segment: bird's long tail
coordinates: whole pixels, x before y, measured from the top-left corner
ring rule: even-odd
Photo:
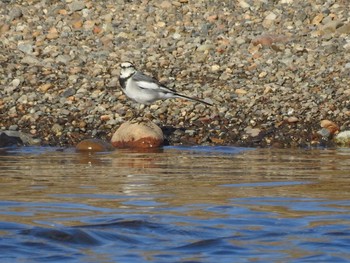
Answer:
[[[211,103],[209,103],[199,99],[191,97],[177,93],[173,94],[177,96],[175,97],[182,98],[193,101],[199,102],[204,104],[208,106],[213,106],[213,104]]]

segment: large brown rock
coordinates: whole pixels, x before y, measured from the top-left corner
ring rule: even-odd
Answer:
[[[111,140],[112,146],[120,148],[151,148],[158,147],[162,146],[164,139],[163,133],[161,129],[157,125],[150,121],[142,122],[138,123],[128,122],[122,124],[114,134]]]

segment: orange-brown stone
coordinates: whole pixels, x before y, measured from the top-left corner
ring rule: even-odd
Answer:
[[[87,139],[80,142],[76,145],[76,151],[87,152],[104,152],[113,150],[113,148],[111,144],[107,142],[103,141],[99,139]]]

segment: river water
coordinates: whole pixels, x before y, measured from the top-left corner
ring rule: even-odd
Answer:
[[[192,262],[350,262],[350,149],[255,149],[228,147],[168,147],[152,152],[137,152],[118,150],[108,153],[83,154],[70,149],[25,147],[0,150],[0,262]]]

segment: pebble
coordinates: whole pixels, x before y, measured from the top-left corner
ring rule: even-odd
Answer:
[[[50,83],[46,83],[41,85],[38,87],[39,90],[43,92],[47,92],[51,87],[52,89],[52,84]]]
[[[325,128],[320,129],[318,132],[317,130],[317,134],[319,134],[323,139],[327,139],[329,138],[331,134],[329,130]]]
[[[51,27],[53,28],[50,28],[47,35],[46,36],[47,39],[51,40],[55,39],[59,37],[58,31],[55,27]]]
[[[344,147],[350,147],[350,131],[348,130],[344,131],[343,131],[339,133],[335,136],[334,140],[339,146]]]
[[[204,52],[208,51],[215,48],[215,46],[210,44],[202,44],[204,45],[200,45],[197,49],[197,51]]]
[[[85,5],[84,1],[74,1],[68,5],[69,8],[71,12],[74,12],[82,10],[84,7],[85,9]]]
[[[73,88],[69,88],[65,90],[62,94],[62,96],[66,98],[72,96],[76,94],[76,90]]]
[[[13,20],[19,18],[23,15],[22,10],[22,9],[16,6],[12,8],[11,7],[9,14],[10,19]]]
[[[55,59],[56,63],[58,63],[67,64],[70,60],[70,56],[66,55],[59,55],[56,57],[56,61]]]
[[[337,31],[337,33],[342,34],[349,34],[350,32],[350,23],[347,23],[343,25],[336,29]]]
[[[244,8],[245,9],[250,8],[250,6],[247,2],[243,0],[239,0],[239,3],[240,7]]]
[[[176,40],[180,39],[181,38],[181,34],[177,33],[174,33],[172,36],[173,39]]]
[[[288,123],[295,123],[299,121],[299,119],[297,117],[293,116],[292,117],[288,117],[287,120]]]
[[[22,63],[34,66],[37,66],[41,64],[39,60],[36,58],[30,55],[26,55],[28,56],[23,57],[22,61],[21,61]]]
[[[260,134],[261,130],[262,129],[257,128],[253,128],[248,126],[245,130],[246,134],[252,137],[256,137]]]
[[[18,49],[23,52],[27,54],[32,54],[33,52],[33,45],[30,43],[21,41],[19,42],[18,43]]]
[[[235,93],[238,95],[244,95],[248,93],[249,92],[243,89],[238,88],[238,89],[235,90]]]
[[[271,28],[274,24],[277,17],[277,15],[272,12],[268,14],[265,18],[262,23],[263,27],[267,28]]]
[[[172,7],[172,5],[170,1],[163,1],[160,3],[160,7],[163,9],[168,9]]]
[[[53,133],[58,134],[62,132],[63,128],[62,126],[56,123],[56,124],[53,125],[51,129]]]
[[[211,66],[211,70],[214,72],[216,72],[220,70],[220,65],[215,64]]]
[[[265,78],[266,77],[268,73],[264,71],[262,72],[257,76],[260,78]]]
[[[13,125],[9,126],[9,130],[12,131],[16,131],[18,129],[18,125],[14,124],[16,125]]]
[[[13,79],[11,83],[14,88],[16,88],[20,85],[21,81],[20,79],[16,78],[17,79]]]
[[[27,104],[28,102],[28,96],[24,94],[18,98],[17,101],[18,103],[23,104]]]

